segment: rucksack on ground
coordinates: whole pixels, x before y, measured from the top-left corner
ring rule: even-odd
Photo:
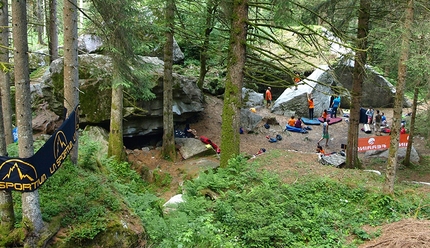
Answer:
[[[271,126],[267,123],[263,125],[265,126],[264,127],[267,129],[271,128],[269,127]]]
[[[270,138],[269,141],[270,143],[274,143],[278,141],[276,138]]]
[[[282,141],[282,136],[279,134],[277,134],[276,137],[276,139],[280,141],[281,139]]]

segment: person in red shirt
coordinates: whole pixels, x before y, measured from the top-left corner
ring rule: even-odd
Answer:
[[[406,130],[404,124],[402,124],[401,127],[400,134],[406,134]]]
[[[267,108],[271,108],[270,107],[272,100],[271,87],[268,87],[265,94],[265,98],[267,106]]]

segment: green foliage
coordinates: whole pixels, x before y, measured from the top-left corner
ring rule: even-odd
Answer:
[[[40,198],[43,220],[53,226],[57,222],[67,232],[63,241],[82,245],[86,242],[109,230],[111,225],[126,211],[139,217],[145,228],[149,245],[160,247],[353,247],[362,242],[378,236],[379,232],[371,233],[362,229],[364,225],[374,226],[407,218],[428,219],[430,215],[430,196],[413,190],[419,186],[398,185],[395,197],[386,195],[374,189],[367,188],[366,184],[351,182],[347,185],[332,179],[309,177],[307,181],[290,184],[283,183],[278,175],[260,169],[259,162],[266,165],[271,156],[283,156],[280,152],[271,153],[251,163],[241,155],[230,159],[227,167],[208,170],[195,179],[184,183],[184,202],[163,211],[162,200],[148,190],[152,187],[166,187],[172,179],[170,175],[156,172],[154,185],[149,185],[125,162],[119,163],[109,158],[97,159],[95,152],[100,148],[100,144],[90,140],[85,132],[80,138],[79,166],[74,166],[68,161],[40,188]],[[20,227],[22,218],[20,194],[14,192],[14,207],[17,220],[16,227]],[[19,237],[16,233],[7,240]],[[214,197],[208,197],[207,192],[212,192]],[[14,153],[10,146],[10,153]]]
[[[259,171],[258,164],[250,164],[241,156],[231,159],[228,168],[220,168],[203,173],[197,178],[185,184],[186,202],[178,205],[176,210],[168,213],[159,225],[146,225],[151,241],[161,247],[279,247],[353,247],[364,240],[370,239],[380,234],[367,232],[360,228],[364,225],[376,225],[409,217],[428,218],[430,207],[424,206],[423,202],[430,200],[429,196],[424,196],[427,200],[419,200],[423,196],[400,192],[395,198],[367,189],[363,186],[346,185],[327,178],[311,179],[305,182],[288,185],[282,183],[277,176],[267,172]],[[205,189],[212,190],[221,196],[215,201],[204,196]],[[356,239],[351,243],[347,240],[352,236]]]
[[[78,156],[79,161],[78,162],[79,166],[86,170],[96,171],[97,169],[97,165],[96,154],[100,148],[100,144],[93,140],[87,135],[81,135],[79,139],[80,145],[78,146],[79,150],[79,158]]]
[[[37,68],[35,71],[31,72],[30,77],[30,79],[36,79],[42,77],[43,75],[46,71],[48,67],[47,66],[44,66]]]
[[[414,128],[415,126],[414,134],[417,135],[422,136],[426,138],[426,140],[428,140],[429,130],[428,132],[429,126],[428,122],[429,123],[430,123],[429,116],[424,112],[418,112],[416,116],[415,123]]]

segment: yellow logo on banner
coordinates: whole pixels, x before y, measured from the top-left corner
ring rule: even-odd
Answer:
[[[0,171],[5,170],[7,171],[2,179],[3,181],[8,179],[16,175],[21,182],[0,182],[0,190],[8,190],[12,189],[17,190],[31,190],[36,188],[46,180],[46,176],[44,174],[39,180],[36,169],[32,164],[25,162],[19,159],[10,159],[0,164]],[[26,171],[25,173],[22,171]]]

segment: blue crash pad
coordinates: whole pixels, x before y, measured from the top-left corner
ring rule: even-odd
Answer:
[[[308,131],[301,128],[294,127],[292,126],[286,125],[286,129],[287,131],[296,132],[303,133],[307,133]]]
[[[316,118],[312,119],[312,120],[308,118],[302,117],[301,119],[304,124],[309,125],[319,125],[322,123]]]

